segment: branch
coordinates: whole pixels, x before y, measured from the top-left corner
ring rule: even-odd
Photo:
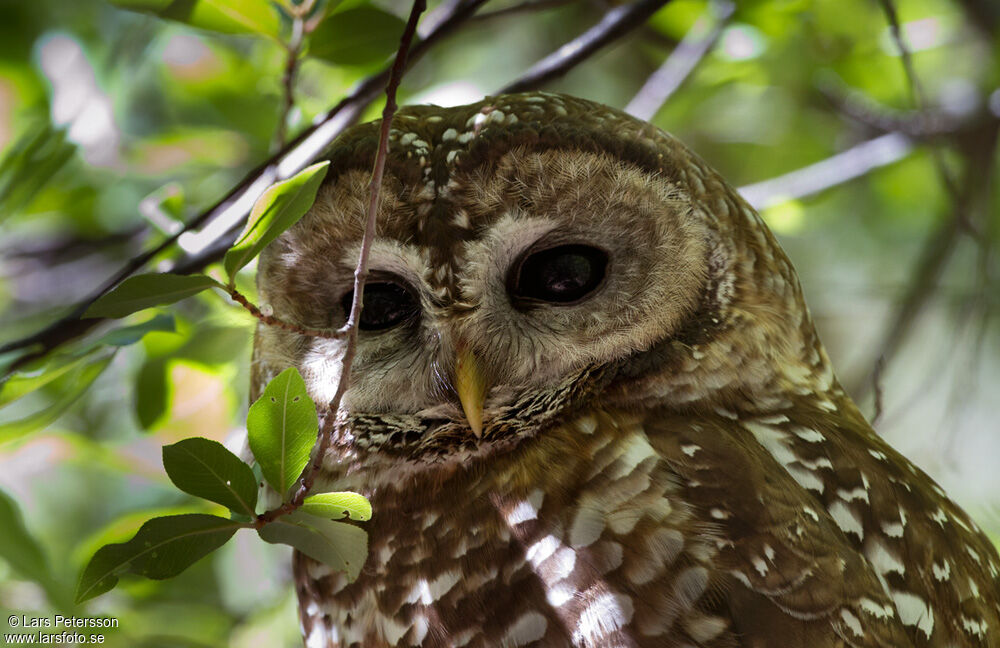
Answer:
[[[311,489],[331,442],[342,398],[350,383],[351,369],[357,346],[358,324],[363,305],[364,284],[369,273],[368,259],[372,242],[374,238],[380,191],[389,147],[389,135],[393,116],[397,110],[396,95],[406,64],[407,57],[420,14],[426,9],[426,0],[414,0],[410,15],[402,36],[385,90],[386,100],[382,115],[379,143],[369,187],[369,199],[366,223],[355,275],[351,310],[346,324],[341,330],[347,337],[337,389],[329,404],[319,435],[318,447],[314,458],[302,479],[300,486],[292,502],[302,502]]]
[[[911,284],[885,329],[874,356],[876,360],[875,368],[850,390],[859,399],[868,395],[874,384],[872,377],[876,371],[881,372],[878,362],[888,366],[929,299],[936,290],[939,279],[954,251],[959,237],[974,211],[981,211],[987,219],[989,206],[983,203],[982,196],[989,191],[1000,128],[1000,122],[990,121],[977,133],[971,135],[966,142],[964,176],[958,199],[954,201],[952,211],[928,236],[913,273]]]
[[[849,149],[816,163],[771,179],[740,187],[739,192],[755,209],[762,210],[790,199],[795,199],[815,194],[864,175],[874,169],[894,163],[910,154],[913,144],[908,137],[899,133],[889,133],[858,144]]]
[[[630,4],[616,7],[608,11],[598,23],[573,40],[565,44],[553,53],[539,61],[516,80],[500,89],[498,93],[515,93],[533,89],[563,75],[605,46],[643,24],[653,14],[671,0],[637,0]]]
[[[569,4],[574,0],[527,0],[519,4],[504,8],[478,14],[472,18],[472,22],[481,22],[517,14],[544,10]]]
[[[970,126],[971,121],[937,110],[923,110],[900,111],[881,104],[858,90],[847,89],[840,85],[829,81],[818,83],[818,90],[825,100],[838,111],[850,119],[875,130],[885,132],[898,132],[915,139],[929,139],[945,135],[950,135]]]
[[[992,39],[1000,28],[1000,5],[993,0],[959,0],[959,4],[963,6],[968,15],[969,21],[973,28],[981,30],[988,38]]]
[[[650,120],[689,76],[698,64],[713,47],[735,9],[735,5],[731,2],[726,1],[712,5],[687,33],[679,44],[670,54],[663,63],[647,80],[638,92],[625,108],[625,112],[645,121]]]
[[[387,68],[361,82],[353,91],[277,152],[252,170],[217,202],[200,213],[179,230],[148,250],[134,257],[90,296],[78,304],[65,316],[35,334],[0,346],[0,354],[28,348],[34,349],[20,358],[8,368],[8,372],[44,355],[62,344],[84,335],[104,320],[80,318],[87,308],[116,285],[142,268],[185,235],[190,243],[190,256],[175,263],[167,272],[188,273],[201,271],[210,263],[219,259],[235,238],[254,202],[265,189],[276,181],[290,177],[313,161],[339,133],[355,121],[388,81],[391,71]],[[411,64],[468,19],[487,0],[459,0],[436,23],[434,29],[413,46],[407,58]],[[192,231],[207,224],[201,233],[193,236]]]
[[[911,53],[908,46],[903,38],[902,31],[893,0],[878,0],[886,16],[893,39],[899,52],[912,101],[916,109],[920,112],[925,111],[928,104],[926,94],[914,67]],[[959,200],[959,192],[956,183],[945,162],[938,147],[932,146],[930,150],[935,166],[944,185],[953,200]]]

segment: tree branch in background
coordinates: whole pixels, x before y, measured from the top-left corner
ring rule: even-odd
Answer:
[[[538,11],[563,6],[572,2],[575,0],[527,0],[519,4],[504,8],[478,14],[471,19],[475,22],[480,22],[497,18],[505,17],[517,14]]]
[[[816,85],[819,93],[833,108],[848,118],[866,127],[884,132],[898,132],[915,139],[927,139],[954,134],[960,130],[971,126],[973,121],[940,111],[918,110],[904,111],[896,110],[877,102],[870,97],[858,91],[847,88],[830,80],[825,80]]]
[[[771,179],[740,187],[739,192],[755,209],[762,210],[790,199],[796,199],[815,194],[864,175],[874,169],[891,164],[907,156],[912,149],[913,143],[908,137],[899,133],[890,133],[863,142],[819,162]]]
[[[918,112],[925,112],[929,105],[925,91],[914,66],[910,50],[904,39],[897,12],[892,0],[878,0],[888,21],[891,35],[899,53],[907,81],[912,103]],[[959,196],[957,185],[954,178],[949,170],[939,149],[932,145],[930,151],[941,180],[953,200],[958,200]]]
[[[930,297],[936,291],[939,278],[951,257],[963,228],[961,224],[978,211],[987,219],[989,207],[983,197],[988,190],[995,159],[1000,122],[991,119],[965,139],[965,161],[964,176],[957,200],[953,201],[952,211],[927,237],[906,293],[891,318],[874,353],[875,360],[881,359],[886,366],[890,363]],[[868,395],[873,387],[874,369],[849,390],[859,399]]]
[[[500,89],[498,93],[507,93],[520,92],[536,88],[547,82],[560,77],[608,44],[621,37],[633,29],[645,23],[647,19],[671,0],[637,0],[631,4],[615,7],[608,11],[596,25],[538,62],[516,80]]]
[[[997,124],[995,120],[980,121],[979,130],[964,138],[956,133],[956,140],[965,157],[964,177],[961,188],[951,174],[939,148],[932,141],[930,152],[942,183],[952,200],[951,214],[929,234],[912,276],[912,280],[901,302],[891,317],[874,354],[873,369],[851,390],[858,399],[867,396],[877,385],[877,378],[890,363],[929,299],[936,292],[940,277],[952,256],[961,233],[966,231],[983,244],[973,216],[980,204],[984,186],[988,187],[989,170],[992,166],[996,150]],[[927,105],[926,95],[915,69],[910,51],[904,39],[896,8],[892,0],[878,0],[888,22],[891,35],[899,52],[912,100],[918,113],[925,113]]]
[[[642,87],[625,108],[625,112],[645,121],[650,120],[689,76],[698,64],[714,46],[735,9],[735,5],[730,1],[711,3],[707,12],[697,21],[663,63],[647,80]]]
[[[0,346],[0,354],[31,349],[8,368],[8,372],[44,355],[53,349],[85,334],[104,320],[80,318],[87,308],[116,285],[142,268],[186,235],[203,225],[210,224],[188,257],[173,264],[168,271],[176,273],[198,272],[221,257],[234,239],[257,197],[275,181],[289,177],[306,166],[328,146],[336,136],[355,121],[388,81],[390,68],[363,80],[353,92],[315,120],[313,124],[293,139],[279,151],[253,169],[217,202],[194,217],[180,229],[146,251],[132,258],[90,296],[76,305],[68,314],[35,334]],[[448,12],[440,17],[432,31],[412,47],[408,59],[410,64],[465,22],[487,0],[462,0],[452,4]]]

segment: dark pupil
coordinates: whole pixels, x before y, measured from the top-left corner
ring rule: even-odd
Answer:
[[[359,329],[364,330],[378,330],[391,327],[414,315],[418,309],[416,302],[410,292],[398,284],[390,282],[365,283],[363,294],[363,307],[359,320]],[[354,294],[352,290],[343,297],[343,307],[345,316],[349,316]]]
[[[577,301],[595,289],[603,279],[607,262],[607,256],[602,250],[582,245],[565,245],[537,252],[525,259],[521,265],[513,292],[515,297],[525,298],[558,303],[565,303]]]

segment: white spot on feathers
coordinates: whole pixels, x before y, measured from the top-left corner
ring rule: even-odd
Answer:
[[[943,582],[947,581],[950,577],[951,567],[950,562],[944,558],[941,564],[934,562],[932,565],[932,572],[936,580]]]
[[[508,525],[515,526],[537,518],[538,514],[538,509],[529,501],[525,500],[520,502],[510,511],[505,516]]]
[[[864,635],[863,629],[859,619],[847,609],[841,609],[841,618],[849,629],[858,637],[863,637]]]
[[[601,640],[626,625],[632,618],[634,611],[633,603],[629,597],[617,593],[605,592],[596,596],[581,613],[572,639],[575,645],[590,647],[604,646]]]
[[[524,614],[520,617],[508,628],[503,645],[512,646],[522,646],[532,642],[540,640],[545,634],[547,629],[547,620],[542,614],[532,611]]]
[[[878,574],[883,575],[892,572],[896,572],[901,575],[905,575],[905,566],[903,562],[880,541],[873,538],[870,542],[866,544],[864,553],[869,562]]]
[[[840,500],[836,500],[829,506],[828,511],[840,529],[846,533],[853,533],[857,535],[859,539],[864,539],[864,530],[860,519],[852,508]]]
[[[934,614],[923,598],[907,592],[893,591],[891,594],[901,621],[905,625],[915,626],[925,634],[927,638],[931,637],[934,625]]]
[[[867,597],[862,597],[859,601],[860,608],[867,613],[879,619],[893,618],[895,615],[892,605],[888,604],[883,605]]]
[[[536,568],[559,548],[561,544],[559,540],[553,535],[547,535],[529,547],[525,554],[525,558]]]

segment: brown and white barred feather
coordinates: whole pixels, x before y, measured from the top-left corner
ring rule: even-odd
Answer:
[[[609,108],[566,96],[529,92],[456,108],[412,107],[397,115],[373,256],[373,268],[407,277],[421,295],[422,321],[414,333],[362,338],[345,420],[326,461],[322,487],[362,491],[373,503],[368,561],[355,583],[298,554],[295,569],[304,637],[308,648],[363,646],[808,647],[1000,648],[1000,563],[995,548],[933,481],[879,439],[839,386],[815,332],[793,269],[762,221],[719,176],[670,136]],[[312,327],[328,326],[349,283],[364,217],[365,185],[377,138],[372,124],[346,132],[330,152],[331,170],[312,213],[265,251],[258,275],[262,298],[282,316]],[[551,312],[551,323],[506,313],[503,289],[494,286],[515,254],[554,230],[571,239],[599,240],[610,249],[616,277],[592,306]],[[325,403],[336,384],[340,344],[261,327],[255,348],[253,392],[284,367],[298,365],[315,400]],[[471,341],[493,372],[482,436],[473,435],[446,377],[454,370],[455,338]]]

